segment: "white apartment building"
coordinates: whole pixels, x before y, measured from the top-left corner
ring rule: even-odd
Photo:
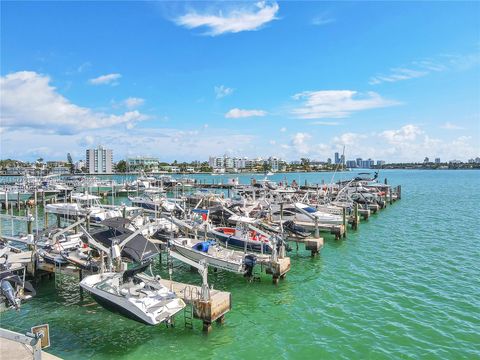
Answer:
[[[86,166],[90,174],[108,174],[112,173],[113,155],[113,151],[110,149],[106,149],[102,146],[97,147],[99,148],[93,149],[86,149]]]

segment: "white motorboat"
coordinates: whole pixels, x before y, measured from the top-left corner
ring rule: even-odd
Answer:
[[[100,305],[109,310],[120,313],[125,316],[148,325],[157,325],[163,322],[169,323],[175,315],[185,307],[184,301],[176,296],[176,294],[160,283],[158,277],[152,277],[145,274],[139,274],[149,265],[143,265],[142,267],[125,271],[120,273],[110,272],[92,275],[85,278],[80,282],[80,286],[85,290],[89,292],[92,296]]]
[[[98,196],[87,194],[76,193],[71,196],[73,202],[71,203],[66,202],[60,203],[48,204],[45,208],[46,212],[54,214],[72,217],[89,215],[90,219],[95,222],[99,222],[110,218],[122,216],[122,212],[119,208],[113,207],[107,207],[102,205],[99,200],[102,199]]]
[[[279,205],[272,205],[272,220],[276,222],[280,221],[280,219],[285,220],[290,220],[301,223],[303,227],[310,222],[313,227],[317,218],[318,224],[339,225],[343,223],[343,217],[340,215],[321,211],[302,203],[297,202],[292,204],[285,205],[282,212]]]
[[[244,274],[248,266],[255,263],[256,259],[256,255],[247,255],[243,252],[237,251],[220,246],[214,240],[208,240],[204,241],[196,239],[183,237],[185,238],[176,238],[171,240],[174,251],[185,257],[198,263],[203,260],[209,265],[211,266],[231,272]]]

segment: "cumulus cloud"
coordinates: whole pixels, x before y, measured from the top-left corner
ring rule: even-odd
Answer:
[[[465,160],[479,156],[478,140],[471,136],[462,136],[451,139],[440,139],[427,134],[425,130],[414,124],[407,124],[395,129],[388,129],[378,132],[365,132],[361,133],[347,132],[334,137],[330,140],[322,143],[308,133],[295,133],[289,143],[279,144],[279,154],[282,150],[284,155],[294,160],[303,157],[319,160],[325,160],[329,157],[332,158],[334,152],[341,151],[345,148],[345,155],[347,160],[352,160],[358,157],[366,159],[385,160],[389,162],[422,162],[425,156],[432,158],[439,157],[445,161],[456,159]]]
[[[309,153],[310,147],[307,142],[311,137],[311,135],[307,133],[297,132],[293,137],[291,143],[294,148],[298,153],[303,154],[307,154]]]
[[[110,85],[115,85],[119,83],[116,81],[122,77],[122,75],[117,73],[111,73],[113,74],[109,74],[98,76],[100,77],[93,78],[89,80],[89,83],[93,85],[105,85],[109,84]]]
[[[293,109],[292,114],[298,118],[309,119],[332,118],[342,118],[350,116],[351,113],[364,110],[390,106],[399,104],[398,102],[385,99],[375,92],[369,92],[365,94],[358,93],[357,91],[345,90],[326,90],[322,91],[307,91],[295,94],[292,99],[303,102],[300,107]]]
[[[47,132],[60,133],[69,133],[87,129],[95,129],[109,127],[122,124],[134,125],[138,121],[147,120],[147,116],[137,111],[129,111],[119,115],[100,112],[96,112],[88,108],[76,105],[57,92],[55,88],[50,85],[50,80],[48,76],[29,71],[23,71],[9,74],[0,78],[0,86],[2,97],[0,109],[2,126],[6,127],[43,129]]]
[[[412,141],[416,139],[418,135],[422,134],[423,132],[419,127],[411,124],[408,124],[396,130],[387,130],[380,133],[380,137],[382,137],[391,144],[400,144],[404,143],[408,141]]]
[[[211,12],[206,12],[200,13],[192,9],[187,13],[175,19],[176,23],[189,29],[202,27],[207,29],[205,35],[215,36],[227,33],[236,33],[244,31],[251,31],[260,29],[264,25],[269,22],[276,19],[276,14],[279,9],[277,2],[269,3],[262,1],[254,4],[250,3],[244,3],[239,6],[234,7],[230,6],[230,8],[225,10],[219,10],[215,13]]]
[[[237,118],[256,117],[260,117],[264,116],[268,113],[267,112],[262,110],[248,110],[236,108],[229,110],[225,115],[226,118],[232,118],[236,119]]]
[[[221,86],[215,86],[214,89],[215,94],[217,99],[218,99],[231,95],[234,91],[234,89],[233,88],[229,88],[223,85],[219,85]]]

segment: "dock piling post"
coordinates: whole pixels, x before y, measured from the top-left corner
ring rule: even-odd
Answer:
[[[343,235],[344,239],[346,237],[347,229],[347,224],[346,209],[344,206],[342,209],[342,221],[344,230]]]
[[[203,324],[203,330],[204,332],[209,333],[212,329],[211,323],[206,321],[204,321]]]
[[[389,188],[389,200],[390,206],[393,202],[392,189],[392,188]]]
[[[358,210],[358,203],[355,203],[354,206],[354,221],[352,225],[353,229],[357,231],[359,219]]]
[[[79,269],[79,281],[80,283],[83,279],[83,270],[81,269]],[[83,288],[80,286],[79,285],[80,289],[80,298],[83,302]]]

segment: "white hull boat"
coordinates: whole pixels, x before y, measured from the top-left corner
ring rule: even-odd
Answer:
[[[80,282],[80,286],[85,290],[89,292],[96,301],[105,308],[114,312],[118,312],[127,317],[148,325],[157,325],[163,322],[169,323],[174,316],[185,307],[184,301],[176,296],[176,294],[163,285],[155,278],[142,274],[135,274],[129,278],[128,273],[131,269],[121,273],[110,272],[92,275],[85,278]]]

